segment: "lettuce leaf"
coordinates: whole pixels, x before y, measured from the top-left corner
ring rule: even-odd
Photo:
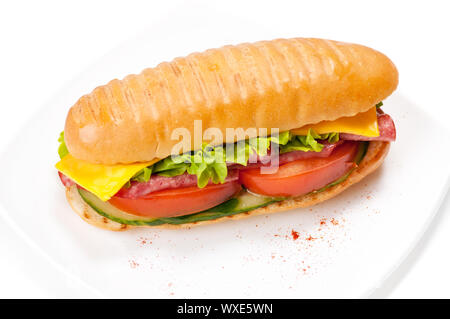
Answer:
[[[153,166],[149,166],[138,172],[131,180],[141,182],[148,182],[151,176],[153,168]]]
[[[243,141],[239,141],[231,145],[233,147],[226,147],[227,154],[225,158],[226,162],[235,163],[245,166],[247,165],[250,157],[255,154],[262,156],[267,155],[268,151],[272,144],[285,145],[290,142],[291,136],[291,132],[287,131],[276,135],[265,137],[259,137],[253,138]],[[231,150],[233,152],[228,152]]]
[[[336,143],[339,139],[339,133],[334,133],[318,134],[313,130],[309,128],[307,136],[303,136],[297,135],[290,138],[289,142],[284,145],[280,145],[280,154],[293,151],[310,151],[319,152],[323,150],[323,145],[316,141],[318,140],[328,140],[329,143]]]
[[[170,156],[152,165],[141,170],[127,182],[126,187],[129,187],[131,181],[143,182],[148,182],[153,174],[169,177],[181,175],[185,173],[192,174],[197,176],[197,184],[199,188],[203,188],[211,181],[216,184],[224,182],[228,174],[227,163],[234,163],[246,166],[249,162],[249,158],[255,154],[262,156],[267,155],[268,151],[271,147],[278,146],[280,154],[293,151],[310,151],[319,152],[323,149],[323,145],[318,142],[318,140],[327,140],[331,143],[336,143],[339,139],[339,133],[316,134],[311,128],[306,136],[300,136],[294,135],[288,131],[270,136],[253,138],[235,143],[218,146],[214,147],[208,144],[204,144],[200,150],[188,152],[177,156]],[[61,132],[58,140],[61,143],[57,151],[61,159],[69,153],[64,140],[64,132]]]
[[[306,136],[299,136],[293,135],[288,131],[275,135],[264,137],[257,137],[231,144],[214,147],[208,144],[204,144],[200,150],[185,153],[178,156],[170,156],[139,172],[131,179],[133,181],[146,182],[151,178],[151,174],[155,174],[167,177],[171,177],[181,175],[186,172],[197,176],[197,187],[204,188],[210,180],[215,184],[224,183],[228,173],[227,163],[234,163],[246,166],[248,164],[250,156],[256,154],[260,156],[266,156],[271,146],[278,145],[281,154],[292,151],[309,151],[320,152],[324,147],[316,140],[327,140],[331,143],[336,143],[339,139],[339,133],[316,134],[311,128]]]
[[[179,156],[171,156],[155,164],[154,165],[154,172],[159,175],[170,177],[180,175],[186,172],[197,176],[197,183],[198,187],[202,188],[206,186],[210,180],[215,184],[224,182],[228,172],[225,157],[225,152],[223,146],[213,147],[205,143],[200,150],[183,154]]]
[[[69,152],[65,143],[64,138],[64,131],[62,131],[59,136],[58,141],[60,144],[58,149],[58,153],[61,159],[66,156]]]

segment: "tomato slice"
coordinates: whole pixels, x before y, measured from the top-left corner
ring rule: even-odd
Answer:
[[[346,142],[336,148],[330,156],[325,158],[314,158],[297,160],[280,166],[277,172],[273,174],[261,174],[259,168],[240,171],[240,181],[247,189],[254,193],[270,196],[280,197],[295,196],[299,196],[321,188],[341,177],[356,165],[353,161],[357,153],[358,147],[358,142]]]
[[[190,214],[202,211],[218,205],[227,200],[240,191],[242,188],[237,180],[219,184],[209,185],[203,188],[199,188],[195,186],[171,189],[154,192],[136,199],[125,198],[116,196],[112,197],[109,201],[112,205],[128,213],[141,216],[158,218],[165,217],[172,217]]]

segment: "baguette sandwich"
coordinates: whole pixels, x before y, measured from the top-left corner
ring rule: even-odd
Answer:
[[[122,80],[114,80],[81,97],[70,109],[59,142],[60,161],[56,165],[61,180],[66,189],[66,197],[74,211],[89,224],[110,230],[124,230],[139,226],[162,227],[186,227],[315,205],[337,195],[375,170],[381,165],[396,134],[393,119],[381,110],[382,103],[398,86],[398,72],[393,63],[382,53],[364,46],[321,39],[292,38],[241,44],[191,54],[126,77]]]

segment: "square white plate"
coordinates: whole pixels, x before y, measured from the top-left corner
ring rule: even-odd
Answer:
[[[384,109],[395,119],[398,136],[384,165],[375,173],[337,197],[310,209],[300,209],[278,214],[184,230],[138,229],[122,233],[107,232],[90,226],[73,213],[65,199],[64,190],[53,167],[57,160],[57,139],[69,107],[83,94],[115,77],[119,78],[173,57],[225,44],[273,38],[278,35],[270,29],[250,25],[245,21],[230,17],[222,21],[208,21],[208,16],[170,18],[185,20],[185,28],[180,29],[167,21],[129,41],[109,54],[78,77],[42,108],[5,151],[0,161],[0,167],[4,168],[0,182],[0,201],[4,208],[3,214],[28,241],[68,273],[79,278],[94,290],[111,297],[350,297],[365,296],[378,286],[415,245],[433,216],[448,188],[450,155],[449,148],[443,146],[449,139],[448,131],[398,92],[385,101]],[[294,239],[294,232],[300,236]]]

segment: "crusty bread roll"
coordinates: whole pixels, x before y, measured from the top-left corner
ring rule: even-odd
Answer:
[[[96,163],[108,164],[142,162],[169,156],[173,146],[180,141],[171,140],[171,133],[176,128],[183,127],[188,129],[194,139],[194,120],[202,120],[203,131],[210,127],[219,128],[225,136],[225,128],[277,128],[284,131],[325,120],[331,120],[365,111],[391,94],[396,88],[398,81],[398,73],[393,63],[384,54],[364,46],[319,39],[294,38],[227,46],[198,53],[147,69],[138,75],[130,75],[122,80],[114,80],[106,85],[98,87],[91,93],[80,98],[70,110],[65,125],[65,140],[69,151],[74,157]],[[192,144],[195,150],[202,145]]]
[[[188,228],[199,225],[204,225],[226,220],[235,220],[252,216],[272,213],[316,205],[337,195],[352,185],[358,182],[374,171],[381,165],[389,150],[390,142],[381,142],[375,141],[370,143],[366,155],[356,169],[350,175],[346,180],[320,193],[312,193],[305,195],[270,204],[270,205],[247,212],[212,220],[176,225],[167,224],[158,226],[135,226],[118,223],[100,215],[81,198],[75,186],[66,188],[66,196],[68,201],[75,212],[85,221],[94,226],[105,229],[115,231],[121,231],[137,227],[170,228]]]

